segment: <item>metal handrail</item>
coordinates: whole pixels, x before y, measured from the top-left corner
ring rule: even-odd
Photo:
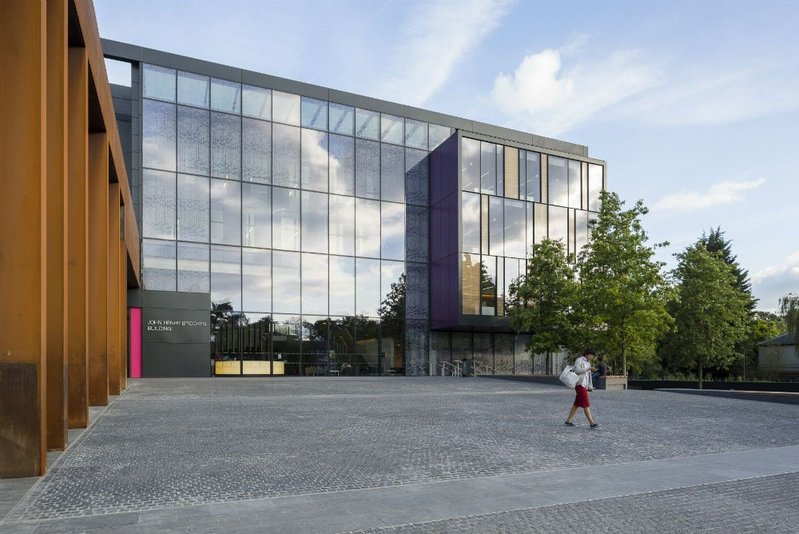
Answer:
[[[461,366],[460,362],[454,364],[449,362],[439,362],[439,372],[440,376],[446,376],[461,377],[462,375]]]

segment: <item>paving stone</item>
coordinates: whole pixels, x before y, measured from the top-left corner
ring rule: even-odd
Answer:
[[[799,531],[799,509],[796,505],[796,492],[799,487],[799,472],[747,480],[729,482],[608,499],[598,499],[575,504],[542,507],[464,517],[455,519],[346,532],[356,534],[535,533],[569,532],[574,533],[659,533],[663,532],[692,534],[697,532],[740,533],[782,533]]]
[[[799,406],[645,391],[603,391],[592,394],[595,415],[603,426],[591,431],[582,418],[574,429],[562,425],[574,394],[563,387],[495,380],[424,377],[360,378],[322,377],[297,379],[150,379],[137,381],[109,407],[75,445],[70,447],[42,480],[5,518],[7,524],[158,510],[265,498],[469,479],[524,472],[553,471],[583,465],[586,460],[598,464],[615,464],[799,444]],[[145,526],[119,525],[129,530]]]

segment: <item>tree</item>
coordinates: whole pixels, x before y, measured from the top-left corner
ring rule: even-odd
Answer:
[[[578,307],[582,320],[582,336],[593,344],[600,353],[607,354],[614,363],[613,367],[627,375],[628,369],[639,370],[655,356],[657,339],[665,332],[671,320],[665,306],[665,296],[668,288],[661,270],[664,264],[653,260],[654,248],[646,245],[648,238],[639,219],[649,211],[640,200],[629,210],[622,210],[624,204],[615,193],[603,191],[601,195],[601,208],[598,218],[589,221],[590,245],[581,252],[578,261],[580,284]]]
[[[709,233],[703,233],[702,237],[698,240],[697,245],[703,245],[706,250],[711,253],[716,253],[720,255],[721,259],[731,267],[735,278],[734,286],[745,295],[747,300],[746,305],[747,311],[752,314],[758,301],[753,295],[751,289],[751,282],[749,278],[748,271],[742,268],[737,261],[737,257],[732,252],[732,242],[724,237],[725,232],[721,231],[720,227],[716,227],[715,229],[711,229]]]
[[[702,388],[704,367],[713,365],[726,370],[737,358],[736,343],[746,336],[748,323],[747,298],[734,284],[736,279],[734,269],[724,261],[720,254],[709,252],[699,243],[689,247],[683,252],[676,255],[679,262],[673,273],[678,282],[678,299],[675,312],[674,345],[695,364],[698,373],[700,390]]]
[[[797,354],[799,354],[799,295],[791,293],[780,299],[780,311],[784,318],[786,327],[788,332],[794,339]]]
[[[574,268],[566,262],[564,243],[547,239],[533,246],[533,258],[529,261],[526,273],[510,285],[510,298],[508,313],[513,327],[518,331],[532,332],[526,347],[530,355],[547,353],[547,369],[549,369],[549,355],[566,347],[572,348],[574,344],[575,330],[573,310],[575,302],[577,286],[575,280]]]

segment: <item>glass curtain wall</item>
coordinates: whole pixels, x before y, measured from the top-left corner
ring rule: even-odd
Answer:
[[[299,375],[427,373],[421,362],[428,352],[429,293],[427,239],[429,220],[429,152],[453,134],[448,127],[145,63],[142,69],[142,269],[145,289],[208,293],[212,327],[211,358],[243,361],[242,373]],[[477,181],[491,191],[501,190],[502,146],[482,155],[494,170]]]
[[[526,271],[526,261],[532,253],[533,245],[547,238],[562,241],[572,259],[588,241],[588,223],[590,212],[599,210],[599,195],[604,186],[603,166],[463,137],[461,144],[461,290],[463,315],[505,316],[509,285]],[[503,369],[511,365],[503,360]]]

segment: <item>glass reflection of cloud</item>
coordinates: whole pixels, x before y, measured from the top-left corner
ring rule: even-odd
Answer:
[[[357,258],[356,263],[356,313],[366,315],[372,317],[376,317],[378,308],[380,303],[380,260],[376,260]]]
[[[381,223],[382,243],[381,251],[384,258],[395,259],[404,259],[405,231],[405,209],[404,205],[384,202],[382,205]]]
[[[328,260],[327,256],[312,254],[303,254],[302,261],[302,310],[303,314],[307,313],[318,314],[328,314]]]
[[[350,315],[354,314],[355,306],[355,262],[354,258],[348,257],[339,257],[331,256],[329,269],[330,275],[330,315]]]
[[[304,188],[324,191],[328,191],[328,184],[327,180],[329,156],[328,147],[328,137],[326,133],[314,130],[303,129],[301,142],[302,144],[302,183]]]
[[[362,199],[356,199],[356,254],[359,256],[379,257],[380,251],[380,205],[379,201],[375,201]]]

